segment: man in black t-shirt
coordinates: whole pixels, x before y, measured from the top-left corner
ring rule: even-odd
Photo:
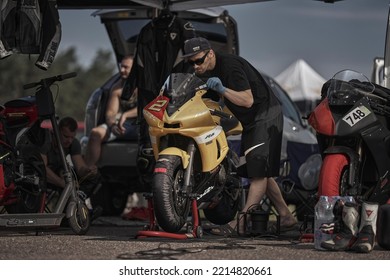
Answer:
[[[189,64],[193,65],[196,74],[201,77],[208,77],[207,86],[212,90],[220,94],[225,104],[241,123],[243,127],[241,150],[240,166],[238,170],[240,176],[251,179],[248,196],[244,207],[241,211],[246,212],[251,206],[258,205],[265,194],[269,197],[280,215],[281,230],[291,229],[297,222],[285,203],[280,190],[273,177],[279,176],[283,123],[283,116],[279,102],[259,72],[248,62],[239,56],[214,52],[209,43],[206,39],[198,37],[186,41],[184,47],[184,56]],[[222,229],[216,229],[213,233],[226,235],[228,228],[233,233],[236,225],[235,219]],[[243,231],[243,223],[240,222],[239,231]]]
[[[66,157],[70,156],[70,162],[76,172],[77,176],[81,178],[90,174],[97,174],[97,169],[95,168],[92,170],[87,166],[81,154],[81,147],[80,143],[76,137],[77,129],[77,121],[70,117],[66,117],[60,120],[59,125],[61,143]],[[42,149],[42,156],[46,165],[47,175],[47,181],[52,184],[60,188],[65,188],[65,182],[61,175],[63,167],[58,146],[53,135],[50,134],[50,139]]]
[[[87,166],[81,154],[81,146],[79,141],[76,137],[77,129],[77,121],[70,117],[65,117],[59,121],[59,131],[61,143],[66,159],[73,168],[77,176],[77,179],[80,185],[81,194],[85,200],[88,208],[92,211],[92,206],[89,197],[92,195],[100,181],[99,175],[96,168],[91,168]],[[60,189],[65,189],[65,179],[62,177],[63,165],[58,145],[51,131],[47,136],[47,140],[41,150],[41,154],[46,167],[47,183]],[[96,207],[93,213],[95,219],[99,214],[100,216],[101,209]]]

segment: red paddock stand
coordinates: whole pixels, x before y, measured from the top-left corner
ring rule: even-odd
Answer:
[[[138,231],[136,238],[157,237],[177,239],[181,239],[200,238],[203,236],[203,232],[202,228],[199,224],[199,214],[196,200],[194,199],[191,200],[192,221],[192,225],[187,227],[187,233],[171,233],[159,230],[154,214],[154,209],[152,200],[151,196],[147,197],[148,202],[149,218],[150,216],[149,224],[144,230]]]

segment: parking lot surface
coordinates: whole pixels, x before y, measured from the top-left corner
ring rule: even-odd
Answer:
[[[224,237],[212,235],[206,229],[202,238],[193,238],[181,240],[177,239],[156,237],[136,238],[139,231],[144,229],[145,222],[123,220],[119,217],[101,217],[95,221],[86,235],[80,236],[74,235],[70,228],[64,227],[53,230],[20,232],[4,230],[0,230],[0,260],[7,260],[128,260],[208,260],[212,259],[217,260],[390,260],[390,251],[384,250],[377,245],[370,254],[360,254],[353,252],[332,252],[315,250],[312,242],[303,242],[299,224],[293,231],[277,235],[271,234],[249,237]]]

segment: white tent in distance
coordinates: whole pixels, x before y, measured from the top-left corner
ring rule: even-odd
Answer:
[[[321,89],[326,80],[322,77],[311,67],[303,60],[299,59],[293,63],[289,66],[275,78],[275,79],[289,95],[292,100],[296,103],[300,110],[303,115],[305,115],[314,109],[318,101],[321,97]]]

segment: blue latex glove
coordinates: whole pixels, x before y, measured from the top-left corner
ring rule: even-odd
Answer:
[[[221,80],[219,78],[215,77],[212,77],[208,79],[206,83],[209,89],[211,89],[221,94],[225,94],[224,93],[226,89],[222,84]]]

